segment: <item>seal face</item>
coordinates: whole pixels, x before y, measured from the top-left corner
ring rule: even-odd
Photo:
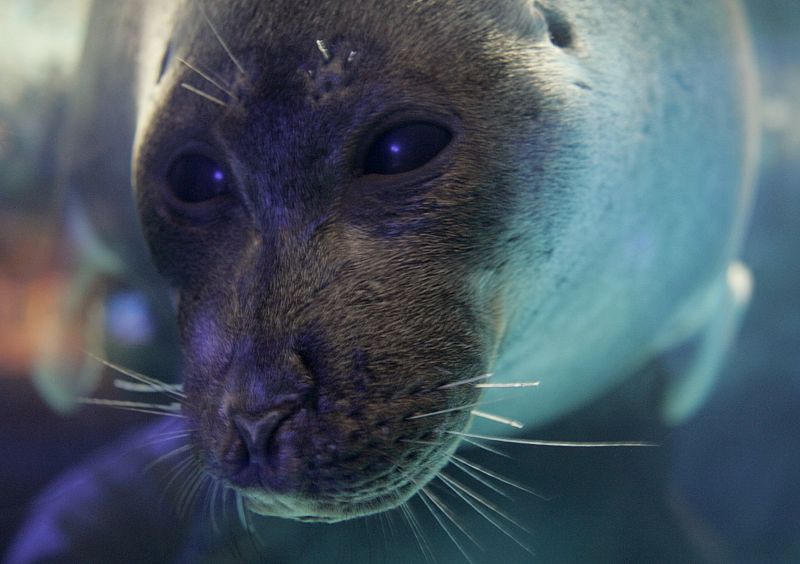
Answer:
[[[497,336],[497,272],[503,269],[504,215],[512,197],[513,154],[490,150],[515,131],[510,116],[502,124],[479,109],[496,96],[485,87],[509,89],[511,85],[483,75],[480,67],[514,66],[494,43],[461,37],[486,30],[489,20],[464,8],[462,25],[439,34],[426,6],[403,5],[405,22],[399,30],[378,16],[362,21],[362,9],[322,5],[312,13],[315,20],[331,22],[322,39],[293,8],[279,3],[258,7],[236,35],[232,13],[208,13],[209,21],[177,15],[159,80],[136,139],[135,190],[144,229],[157,264],[179,292],[179,324],[186,358],[184,387],[198,454],[215,475],[241,490],[255,512],[305,519],[336,520],[399,505],[436,474],[458,443],[447,431],[463,431],[479,392],[472,385],[448,386],[484,374]],[[531,83],[516,94],[529,100],[531,114],[540,97]],[[476,71],[453,68],[452,60],[464,57],[473,62]],[[437,36],[436,45],[418,45],[416,35]]]
[[[157,267],[176,290],[185,368],[186,410],[197,454],[215,476],[244,493],[253,512],[304,519],[333,521],[397,506],[424,485],[448,460],[479,396],[474,380],[499,365],[505,378],[550,377],[554,395],[516,407],[525,421],[545,420],[587,399],[651,354],[662,324],[674,325],[671,311],[716,275],[717,265],[695,259],[711,254],[727,262],[740,196],[724,194],[720,186],[740,184],[739,172],[728,172],[741,150],[721,132],[714,150],[723,156],[708,174],[698,164],[715,160],[693,138],[707,98],[701,86],[680,86],[677,98],[662,93],[663,84],[688,79],[673,72],[687,54],[661,58],[658,45],[642,51],[635,16],[618,17],[603,34],[591,18],[610,19],[603,11],[573,1],[552,8],[527,2],[440,1],[422,2],[297,3],[282,0],[266,3],[238,1],[204,9],[192,2],[177,3],[168,17],[151,7],[165,31],[150,34],[139,70],[138,118],[134,148],[134,191],[142,225]],[[698,198],[699,185],[721,213],[713,222],[687,216],[686,204]],[[684,5],[647,13],[653,21],[687,16]],[[628,70],[653,63],[658,71],[630,84]],[[720,15],[721,8],[693,8],[698,25]],[[713,116],[714,124],[736,122],[733,102]],[[667,26],[662,43],[692,35],[691,29]],[[693,253],[673,253],[670,244],[684,245],[704,233]],[[644,222],[653,204],[664,212]]]

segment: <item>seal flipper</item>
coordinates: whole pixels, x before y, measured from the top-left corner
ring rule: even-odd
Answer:
[[[734,261],[729,266],[716,294],[716,303],[712,315],[704,327],[694,338],[664,355],[664,362],[676,375],[674,381],[667,387],[662,408],[662,416],[668,424],[676,425],[688,419],[704,402],[712,391],[727,354],[739,328],[742,317],[749,303],[752,292],[753,284],[751,272],[742,262]]]

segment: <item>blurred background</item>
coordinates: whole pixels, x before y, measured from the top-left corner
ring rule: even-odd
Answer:
[[[658,452],[643,454],[551,452],[511,449],[520,463],[506,472],[553,495],[553,500],[521,502],[514,514],[529,515],[538,559],[545,562],[594,561],[800,562],[800,367],[800,0],[750,0],[747,4],[760,66],[764,138],[758,197],[743,257],[754,273],[757,288],[739,340],[714,396],[694,418],[676,429],[663,430],[639,400],[642,390],[628,383],[605,400],[543,430],[540,436],[604,439],[603,435],[664,439]],[[149,420],[148,416],[89,407],[64,417],[46,407],[29,379],[37,344],[67,284],[58,247],[55,144],[67,97],[69,72],[79,57],[87,0],[0,0],[0,556],[5,552],[35,495],[61,472],[129,428]],[[152,320],[136,293],[121,289],[107,296],[104,322],[133,353],[149,346],[151,360],[159,358],[159,338],[150,325]],[[489,547],[505,545],[500,533]]]

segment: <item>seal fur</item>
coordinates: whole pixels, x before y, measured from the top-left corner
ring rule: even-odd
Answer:
[[[155,264],[179,296],[178,317],[185,359],[186,409],[198,455],[217,476],[240,487],[256,512],[305,519],[336,520],[385,509],[406,500],[446,462],[467,422],[479,389],[452,385],[492,371],[497,382],[536,378],[544,383],[536,393],[503,407],[503,413],[531,425],[543,423],[593,398],[652,357],[707,327],[725,301],[726,269],[734,258],[749,206],[753,147],[749,98],[753,91],[737,8],[733,2],[676,2],[652,7],[622,0],[611,5],[588,2],[299,2],[160,3],[141,0],[118,10],[98,3],[94,22],[112,20],[114,32],[88,46],[84,86],[91,91],[74,114],[68,176],[98,240],[136,265],[147,261],[141,242],[129,235],[134,201]],[[425,169],[392,180],[359,175],[359,150],[393,120],[441,122],[454,139]],[[180,216],[165,198],[165,178],[175,157],[188,150],[203,151],[222,163],[233,193],[226,207]],[[236,416],[255,421],[277,419],[268,460],[251,464],[246,454],[249,431],[236,425]],[[221,92],[181,60],[210,71],[226,88]],[[133,152],[134,200],[127,193],[127,154]]]

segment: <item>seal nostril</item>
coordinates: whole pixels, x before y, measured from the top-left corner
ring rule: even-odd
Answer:
[[[254,417],[248,414],[237,414],[233,416],[233,422],[243,443],[244,448],[239,460],[242,467],[253,465],[264,467],[276,467],[280,446],[275,439],[276,433],[281,424],[292,415],[292,410],[273,410],[264,415]]]

